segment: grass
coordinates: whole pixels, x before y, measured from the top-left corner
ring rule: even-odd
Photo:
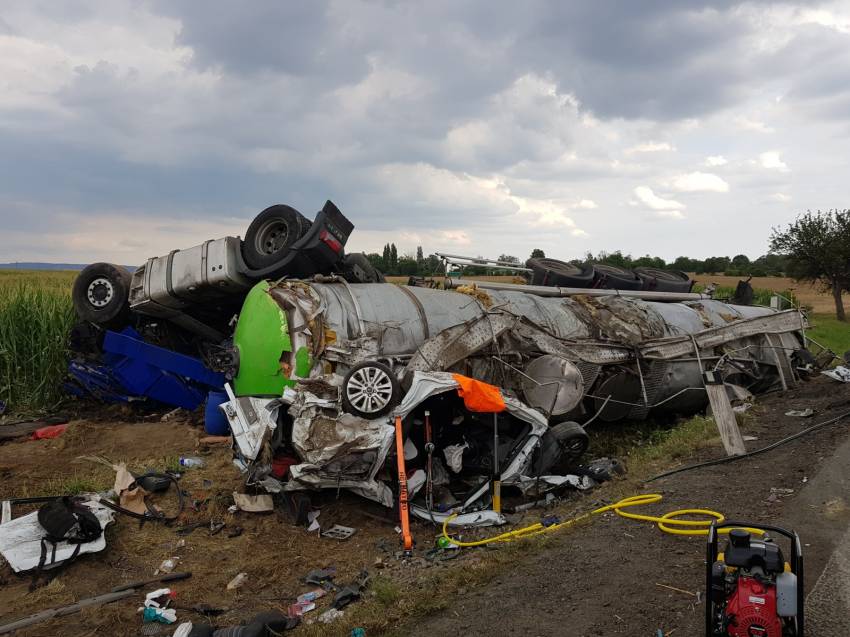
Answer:
[[[46,411],[60,401],[63,395],[62,383],[66,373],[68,356],[67,346],[68,334],[75,320],[70,291],[76,272],[35,272],[0,270],[0,400],[7,402],[7,407],[18,413]]]
[[[807,335],[823,346],[828,348],[839,356],[850,349],[850,322],[840,322],[833,316],[821,314],[817,314],[809,316],[809,321],[812,327],[807,333]]]

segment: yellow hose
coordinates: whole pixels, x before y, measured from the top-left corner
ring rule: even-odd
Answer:
[[[677,535],[707,535],[712,522],[722,522],[726,519],[720,512],[704,509],[682,509],[666,513],[661,516],[649,516],[624,511],[625,508],[658,503],[664,497],[659,494],[643,494],[625,498],[613,504],[599,508],[566,521],[553,524],[548,526],[538,523],[523,528],[510,531],[481,540],[466,542],[453,538],[447,534],[448,523],[458,514],[450,515],[444,522],[442,528],[442,536],[455,545],[462,547],[473,547],[498,542],[507,542],[557,530],[590,518],[595,515],[613,510],[622,517],[654,523],[664,532]],[[697,515],[706,516],[714,519],[690,520],[677,519],[687,515]],[[752,533],[762,535],[763,531],[753,528],[741,527]],[[733,527],[718,529],[719,534],[727,534]],[[674,527],[690,527],[680,529]]]

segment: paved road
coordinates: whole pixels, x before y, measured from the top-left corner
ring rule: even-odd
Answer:
[[[806,562],[809,587],[806,603],[807,622],[806,637],[827,637],[850,636],[850,439],[835,450],[831,458],[826,458],[817,474],[800,495],[793,510],[787,516],[786,524],[800,533],[802,543],[813,546],[817,543],[835,545],[825,564]],[[820,570],[820,575],[812,587],[811,582]],[[803,546],[803,553],[805,558],[807,548]]]

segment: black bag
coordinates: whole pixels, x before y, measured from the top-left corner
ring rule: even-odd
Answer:
[[[88,507],[68,496],[64,496],[50,501],[43,505],[37,513],[38,522],[46,532],[41,541],[41,553],[33,584],[34,588],[38,574],[48,566],[55,564],[57,544],[63,542],[76,545],[74,552],[65,562],[71,562],[79,553],[81,545],[98,539],[103,532],[98,519]],[[48,543],[52,544],[51,560],[47,562]]]

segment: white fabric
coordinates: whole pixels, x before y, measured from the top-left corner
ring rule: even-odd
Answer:
[[[36,511],[0,525],[0,552],[15,572],[27,571],[38,566],[41,553],[41,540],[46,533],[39,523]],[[105,535],[103,533],[94,541],[78,545],[65,542],[56,543],[56,564],[70,558],[79,546],[79,554],[98,552],[106,547]],[[103,529],[114,520],[114,512],[92,499],[82,503],[94,513]],[[52,555],[52,544],[48,546]]]

